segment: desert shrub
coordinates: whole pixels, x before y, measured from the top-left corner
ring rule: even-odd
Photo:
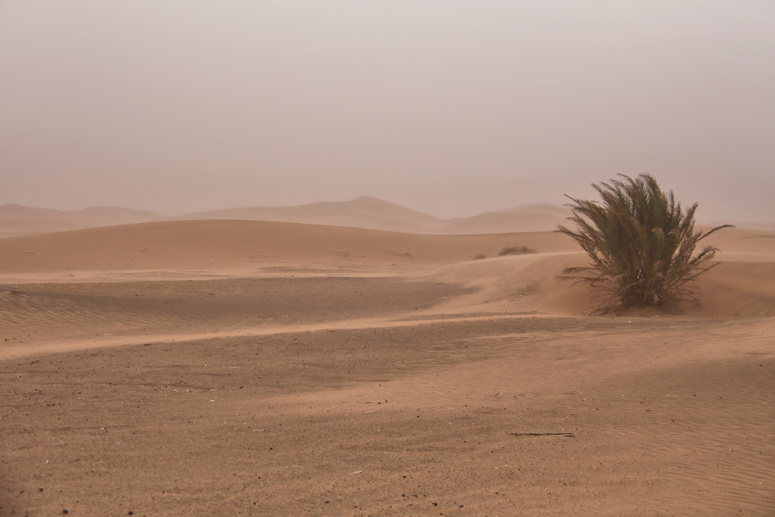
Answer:
[[[498,256],[512,255],[532,253],[536,253],[536,250],[523,245],[518,247],[504,247],[498,252]]]
[[[665,194],[651,175],[642,173],[636,180],[621,174],[622,179],[593,186],[602,198],[602,202],[573,199],[570,205],[574,216],[568,218],[576,224],[575,231],[560,225],[559,230],[577,241],[592,260],[591,266],[565,268],[563,278],[586,282],[606,292],[624,306],[660,306],[669,301],[694,297],[694,292],[688,284],[714,266],[708,264],[718,250],[709,245],[695,255],[694,251],[698,242],[714,232],[731,225],[718,226],[703,233],[694,231],[696,203],[684,212],[671,191]]]
[[[475,260],[487,259],[487,255],[483,253],[479,253],[472,258]]]

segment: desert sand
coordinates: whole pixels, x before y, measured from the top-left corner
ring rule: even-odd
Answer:
[[[404,233],[298,223],[213,219],[152,222],[0,238],[0,386],[4,403],[0,419],[0,515],[583,515],[775,515],[775,232],[733,229],[714,234],[708,243],[720,246],[719,265],[696,282],[700,301],[669,312],[599,313],[601,299],[585,287],[556,280],[563,267],[586,262],[575,243],[560,233],[545,231],[459,235]],[[524,245],[537,253],[498,257],[501,248]]]

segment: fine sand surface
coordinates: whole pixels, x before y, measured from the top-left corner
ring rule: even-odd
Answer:
[[[564,267],[586,263],[574,242],[558,232],[427,235],[276,222],[209,220],[157,222],[0,238],[0,463],[0,515],[348,515],[775,515],[775,232],[730,229],[714,235],[709,243],[721,247],[720,264],[696,283],[701,304],[686,304],[671,312],[599,313],[601,299],[581,287],[555,279]],[[498,257],[501,248],[526,245],[538,253]]]

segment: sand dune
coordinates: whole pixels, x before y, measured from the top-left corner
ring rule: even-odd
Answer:
[[[473,233],[498,233],[544,231],[555,230],[560,224],[566,224],[571,212],[568,208],[549,204],[535,204],[510,209],[484,213],[472,217],[446,220],[440,229],[440,233],[464,234]]]
[[[115,207],[92,207],[75,211],[65,211],[31,207],[14,204],[0,205],[0,237],[44,233],[70,230],[84,228],[144,222],[165,219],[166,216],[151,212]]]
[[[547,515],[771,515],[775,507],[775,413],[775,233],[737,229],[717,233],[708,243],[721,247],[720,264],[697,282],[700,305],[685,305],[670,313],[646,312],[595,316],[601,300],[584,287],[556,279],[564,267],[586,262],[573,240],[555,231],[456,235],[405,233],[298,223],[195,219],[123,225],[0,238],[0,396],[9,402],[0,409],[0,515],[125,515],[247,514],[284,515],[434,514]],[[499,257],[501,247],[525,245],[537,253]]]
[[[585,254],[577,252],[520,256],[462,263],[448,266],[432,276],[434,280],[460,284],[475,289],[477,293],[454,300],[454,303],[498,310],[534,311],[539,313],[573,315],[593,315],[608,305],[608,300],[584,286],[558,279],[566,267],[586,264]],[[732,317],[775,316],[775,262],[770,255],[770,262],[722,262],[695,282],[698,301],[685,303],[673,309],[673,313],[703,317]]]
[[[341,202],[322,202],[290,207],[250,207],[188,214],[174,218],[180,220],[241,220],[287,222],[372,229],[405,232],[422,232],[438,227],[440,222],[438,218],[372,197],[362,197],[351,201]]]
[[[550,232],[480,235],[419,235],[339,227],[267,222],[239,221],[177,221],[109,227],[0,239],[0,275],[13,278],[12,274],[73,273],[99,270],[112,271],[185,270],[216,271],[232,268],[253,269],[269,266],[319,266],[336,267],[359,266],[377,268],[403,267],[425,269],[470,259],[479,254],[495,255],[502,247],[523,245],[542,251],[572,250],[574,243],[565,236]]]
[[[394,231],[408,233],[463,234],[528,232],[554,230],[559,224],[563,224],[571,213],[568,208],[547,204],[537,204],[485,213],[469,217],[442,219],[372,197],[364,197],[348,202],[316,203],[292,207],[257,207],[189,214],[175,219],[194,220],[227,219],[306,223]]]
[[[482,214],[464,218],[442,219],[372,197],[364,197],[344,202],[323,202],[297,206],[281,207],[247,207],[234,209],[194,213],[173,217],[148,212],[111,207],[93,207],[78,211],[62,211],[12,205],[0,206],[0,237],[33,234],[154,221],[233,220],[276,222],[287,222],[391,231],[407,233],[445,234],[504,233],[553,230],[570,214],[566,208],[545,204],[532,205]]]
[[[229,220],[287,222],[411,233],[432,234],[476,234],[550,231],[566,223],[571,213],[568,207],[543,203],[533,204],[483,213],[472,216],[446,219],[433,216],[373,197],[366,196],[345,202],[321,202],[295,206],[281,206],[273,207],[259,206],[191,213],[172,217],[151,212],[114,207],[93,207],[76,211],[61,211],[10,204],[0,206],[0,237],[25,235],[88,228],[156,221]],[[737,225],[741,228],[771,233],[775,228],[772,224],[749,223]]]
[[[556,232],[454,235],[424,235],[305,224],[222,220],[218,221],[177,221],[118,226],[0,239],[0,281],[8,284],[28,281],[162,278],[166,274],[176,278],[233,275],[253,276],[296,268],[298,274],[316,269],[326,272],[384,274],[433,273],[434,280],[477,288],[480,302],[505,304],[517,310],[564,314],[587,314],[602,301],[582,287],[556,280],[565,267],[586,263],[573,240]],[[772,313],[773,286],[772,266],[775,262],[775,234],[751,230],[729,229],[709,237],[708,244],[720,247],[722,264],[698,283],[708,314],[743,316]],[[516,257],[496,257],[503,247],[525,245],[539,252]],[[471,260],[480,253],[492,257],[484,260]],[[698,313],[696,308],[685,308],[689,312]],[[736,304],[724,303],[734,297]]]

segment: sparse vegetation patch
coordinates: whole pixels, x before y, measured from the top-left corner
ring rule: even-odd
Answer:
[[[671,191],[665,194],[651,175],[642,173],[636,180],[621,174],[622,179],[593,186],[603,198],[601,202],[570,198],[573,216],[568,218],[576,224],[575,231],[560,225],[559,230],[577,241],[593,261],[589,266],[567,268],[561,278],[585,282],[608,293],[623,306],[662,306],[666,302],[695,297],[690,282],[713,267],[709,262],[718,250],[709,245],[695,255],[695,248],[700,240],[729,225],[718,226],[704,232],[694,232],[696,203],[684,212]]]
[[[536,250],[523,245],[522,246],[504,247],[498,252],[498,256],[513,255],[527,254],[532,253],[536,253]]]

